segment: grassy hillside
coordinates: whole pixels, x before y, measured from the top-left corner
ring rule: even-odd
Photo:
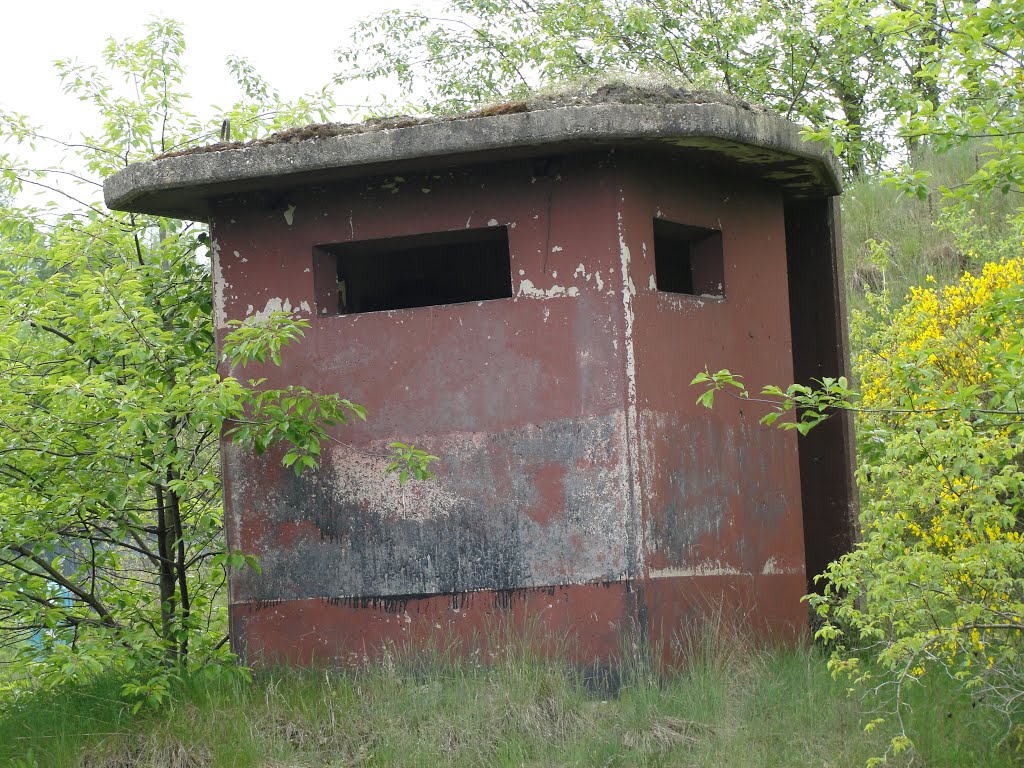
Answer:
[[[950,284],[966,271],[979,268],[974,242],[995,242],[1011,234],[1007,219],[1021,203],[1011,194],[991,194],[976,204],[971,216],[957,227],[960,236],[954,234],[942,216],[948,205],[942,193],[943,188],[955,190],[977,169],[984,158],[985,146],[979,143],[956,148],[942,154],[926,153],[916,159],[915,168],[931,173],[929,199],[923,200],[908,195],[876,178],[869,178],[849,185],[842,196],[843,244],[850,310],[865,309],[865,292],[886,293],[889,306],[901,303],[911,287],[923,284],[929,275],[940,285]]]

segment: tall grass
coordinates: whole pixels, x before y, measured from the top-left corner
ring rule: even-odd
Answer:
[[[347,670],[271,670],[260,673],[253,684],[225,678],[184,680],[166,708],[134,714],[118,695],[118,681],[106,677],[56,695],[37,695],[0,716],[0,765],[32,767],[148,768],[330,766],[691,766],[784,767],[862,766],[868,757],[885,751],[886,735],[862,731],[872,705],[851,697],[829,676],[819,652],[812,648],[759,648],[741,634],[703,632],[683,639],[688,663],[670,676],[658,674],[640,658],[631,660],[622,686],[614,694],[595,692],[572,666],[534,656],[522,644],[475,656],[437,652],[427,661],[397,652],[378,662]],[[1012,756],[997,746],[1000,724],[980,718],[950,688],[941,684],[920,693],[913,702],[912,734],[921,746],[918,766],[1013,766]]]
[[[943,221],[948,204],[941,190],[958,188],[984,162],[986,149],[982,143],[975,142],[940,154],[925,150],[915,158],[915,168],[931,173],[927,200],[909,196],[875,177],[852,183],[842,196],[843,245],[850,307],[857,310],[865,307],[864,292],[869,290],[877,294],[886,288],[892,304],[901,304],[911,287],[923,284],[929,275],[940,285],[948,284],[959,278],[965,270],[978,267],[963,236],[957,237]],[[1019,201],[1012,196],[994,192],[976,203],[965,225],[980,236],[996,239],[1009,233],[1008,217],[1016,211]]]

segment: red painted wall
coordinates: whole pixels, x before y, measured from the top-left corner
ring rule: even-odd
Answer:
[[[764,428],[758,422],[765,408],[721,395],[711,411],[694,402],[702,390],[688,385],[698,371],[727,368],[743,374],[750,391],[793,380],[786,251],[782,197],[776,190],[734,175],[698,171],[679,162],[640,158],[624,167],[621,189],[621,238],[630,255],[630,273],[637,295],[633,298],[640,484],[643,512],[648,613],[651,636],[667,641],[672,632],[701,613],[726,608],[753,625],[789,635],[806,624],[806,610],[798,600],[806,592],[799,470],[796,433]],[[667,293],[656,289],[652,222],[656,217],[722,232],[724,299]]]
[[[541,162],[529,160],[414,176],[375,178],[278,195],[218,201],[212,223],[216,325],[285,307],[313,322],[304,340],[286,350],[282,367],[257,367],[234,374],[341,394],[369,408],[369,421],[339,429],[318,473],[296,478],[271,455],[259,458],[227,444],[223,453],[229,545],[260,556],[263,572],[235,577],[230,597],[235,647],[250,659],[270,656],[305,661],[370,653],[384,641],[423,644],[432,633],[451,632],[463,637],[503,622],[521,628],[538,622],[571,643],[581,661],[614,657],[623,635],[644,624],[660,639],[721,594],[783,630],[800,621],[804,574],[796,442],[791,436],[757,427],[758,411],[723,402],[712,412],[696,408],[689,381],[704,365],[749,370],[753,386],[792,379],[782,202],[775,191],[734,178],[628,153],[598,152]],[[344,316],[319,314],[313,253],[317,245],[488,226],[508,227],[513,299]],[[664,294],[653,288],[652,220],[660,213],[671,220],[723,230],[727,296],[722,302]],[[383,472],[388,441],[412,442],[440,456],[435,482],[402,486]]]

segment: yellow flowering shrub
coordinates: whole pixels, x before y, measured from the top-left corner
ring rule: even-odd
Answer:
[[[823,577],[824,595],[810,598],[824,622],[818,635],[834,644],[833,669],[892,691],[897,712],[906,685],[941,672],[961,681],[982,704],[997,707],[1016,718],[1024,712],[1024,421],[1024,260],[1016,258],[993,263],[945,288],[928,285],[913,290],[903,306],[860,327],[862,350],[854,364],[861,383],[858,423],[861,540],[855,550],[831,565]],[[877,649],[883,672],[862,665],[858,652],[866,645]]]
[[[965,273],[958,283],[943,288],[925,287],[912,288],[906,304],[895,312],[889,331],[872,339],[877,346],[860,353],[856,362],[861,380],[862,405],[866,408],[889,408],[895,403],[912,402],[913,392],[900,390],[899,383],[906,381],[897,370],[908,363],[908,355],[927,349],[928,370],[943,375],[947,387],[983,383],[985,361],[979,358],[977,340],[970,335],[969,328],[976,314],[991,301],[995,292],[1021,285],[1024,280],[1024,259],[1011,259],[984,265],[980,274]],[[1010,344],[1017,325],[1012,323],[993,330],[1006,344]]]
[[[775,406],[761,422],[805,434],[837,409],[851,409],[858,414],[858,481],[861,493],[860,543],[818,577],[823,593],[807,597],[822,621],[817,635],[834,648],[829,667],[869,686],[873,694],[892,692],[891,704],[900,722],[906,688],[941,673],[961,682],[979,704],[1001,710],[1013,721],[1024,716],[1024,383],[1024,258],[992,262],[948,287],[929,285],[913,290],[902,306],[890,312],[878,301],[875,314],[854,317],[860,352],[854,366],[862,391],[859,400],[845,378],[823,379],[814,386],[765,387],[756,401]],[[706,387],[698,402],[710,408],[717,392],[751,398],[740,378],[727,370],[703,371],[691,383]],[[891,744],[897,752],[911,745],[902,726]]]

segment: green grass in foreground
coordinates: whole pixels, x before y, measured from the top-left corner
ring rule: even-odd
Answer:
[[[813,766],[817,768],[863,765],[868,757],[885,752],[885,733],[863,733],[870,703],[846,696],[845,687],[831,680],[820,654],[810,649],[758,651],[740,646],[699,651],[688,670],[661,681],[636,672],[616,696],[595,696],[565,667],[532,659],[519,652],[501,654],[486,665],[436,658],[428,664],[381,663],[350,671],[277,671],[262,673],[252,685],[239,681],[185,681],[166,708],[132,715],[119,696],[119,681],[107,678],[56,694],[31,696],[0,716],[0,765],[183,768],[203,766],[482,766]],[[997,746],[1005,725],[985,717],[943,685],[916,694],[910,732],[921,748],[913,765],[957,768],[1019,765],[1007,748]]]

